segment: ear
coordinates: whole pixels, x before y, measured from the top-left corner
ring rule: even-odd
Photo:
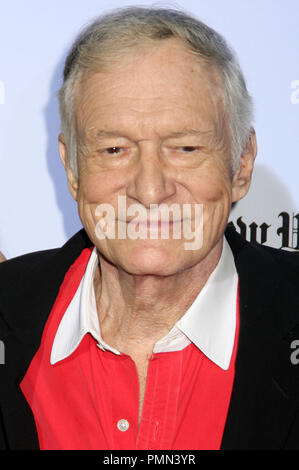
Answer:
[[[250,136],[246,146],[240,158],[240,162],[238,168],[235,172],[233,176],[232,185],[232,202],[236,202],[243,198],[247,194],[250,187],[253,169],[257,151],[256,133],[252,127]]]
[[[63,134],[60,134],[58,138],[58,145],[60,157],[67,174],[68,186],[70,192],[74,200],[77,201],[78,191],[79,186],[78,184],[78,180],[75,176],[73,170],[70,168],[69,163],[69,159],[67,154],[67,150]]]

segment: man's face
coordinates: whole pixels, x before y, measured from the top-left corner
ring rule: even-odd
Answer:
[[[68,171],[69,184],[73,197],[77,200],[80,218],[90,238],[105,257],[115,265],[132,274],[145,274],[168,275],[177,273],[198,263],[211,253],[219,244],[226,226],[232,202],[244,196],[248,188],[254,157],[251,164],[244,160],[239,176],[232,177],[230,139],[227,121],[222,104],[220,82],[216,70],[194,56],[176,39],[163,41],[158,45],[113,66],[107,71],[87,74],[77,89],[75,109],[78,145],[78,180]],[[152,204],[178,205],[182,214],[170,218],[168,239],[161,239],[161,225],[155,225],[155,239],[148,225]],[[147,238],[135,239],[129,236],[118,239],[118,227],[127,227],[134,217],[133,213],[120,214],[119,195],[127,208],[134,204],[149,216],[146,222],[133,226],[137,231],[145,228]],[[199,220],[195,218],[195,208],[203,206],[203,245],[196,249],[186,249],[186,239],[184,235],[183,224],[188,222],[182,207],[190,206],[191,212],[190,231],[199,230]],[[96,230],[100,213],[96,207],[107,203],[115,212],[115,237],[98,238]],[[181,227],[181,238],[175,238],[171,229],[178,228],[178,223]],[[66,161],[65,147],[60,141],[61,158]]]

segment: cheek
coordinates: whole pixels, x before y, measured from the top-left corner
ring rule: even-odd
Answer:
[[[231,205],[231,184],[229,178],[218,172],[214,172],[214,174],[208,176],[207,174],[197,182],[196,199],[197,203],[203,204],[203,228],[205,235],[204,237],[205,243],[211,244],[213,240],[218,239],[220,234],[224,231],[229,216]]]
[[[105,178],[101,178],[93,176],[84,175],[83,177],[79,178],[79,188],[77,201],[78,205],[78,213],[83,225],[87,231],[90,237],[92,236],[97,219],[96,216],[96,209],[98,205],[104,203],[109,202],[109,186],[110,185],[106,184]]]
[[[117,178],[113,178],[105,173],[93,172],[89,172],[85,171],[79,178],[79,184],[78,201],[84,204],[92,204],[109,203],[113,194],[114,194],[117,189],[115,186],[114,181],[117,181]]]
[[[80,184],[79,191],[79,201],[80,201],[84,204],[93,204],[102,202],[105,198],[106,190],[105,192],[105,187],[97,181],[96,181],[90,180],[92,181],[87,181],[82,184]]]
[[[193,198],[199,203],[209,206],[225,203],[231,200],[232,194],[232,185],[227,166],[226,165],[222,158],[216,158],[207,159],[205,162],[199,169],[192,174],[189,174],[189,187],[193,194]]]
[[[204,197],[207,203],[216,203],[221,201],[226,196],[227,192],[224,187],[217,184],[211,184],[209,185],[204,193]]]
[[[230,183],[228,179],[217,177],[219,178],[205,178],[199,181],[197,185],[198,189],[197,191],[198,199],[204,204],[209,204],[213,205],[219,203],[224,202],[228,199],[231,200],[231,187]]]

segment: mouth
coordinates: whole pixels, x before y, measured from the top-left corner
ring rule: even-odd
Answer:
[[[127,225],[131,224],[130,225],[142,227],[150,229],[155,228],[159,228],[172,226],[176,224],[180,224],[182,222],[181,218],[180,220],[155,220],[151,219],[147,220],[140,220],[130,219],[132,220],[127,220],[125,221],[119,220],[119,222],[126,223]]]

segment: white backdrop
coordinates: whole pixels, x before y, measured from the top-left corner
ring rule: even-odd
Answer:
[[[79,29],[96,15],[116,7],[135,4],[129,1],[79,0],[1,0],[0,11],[0,244],[0,250],[9,258],[28,252],[60,246],[81,227],[75,204],[68,193],[64,171],[59,158],[57,147],[59,128],[58,104],[56,94],[61,84],[61,77],[65,55]],[[297,228],[299,223],[298,163],[299,141],[299,0],[185,0],[181,2],[158,2],[154,5],[182,7],[186,11],[192,13],[222,34],[237,53],[256,107],[255,127],[258,140],[258,154],[252,186],[247,197],[233,208],[230,219],[244,236],[278,248],[299,249]],[[153,5],[148,1],[138,1],[138,5]]]

